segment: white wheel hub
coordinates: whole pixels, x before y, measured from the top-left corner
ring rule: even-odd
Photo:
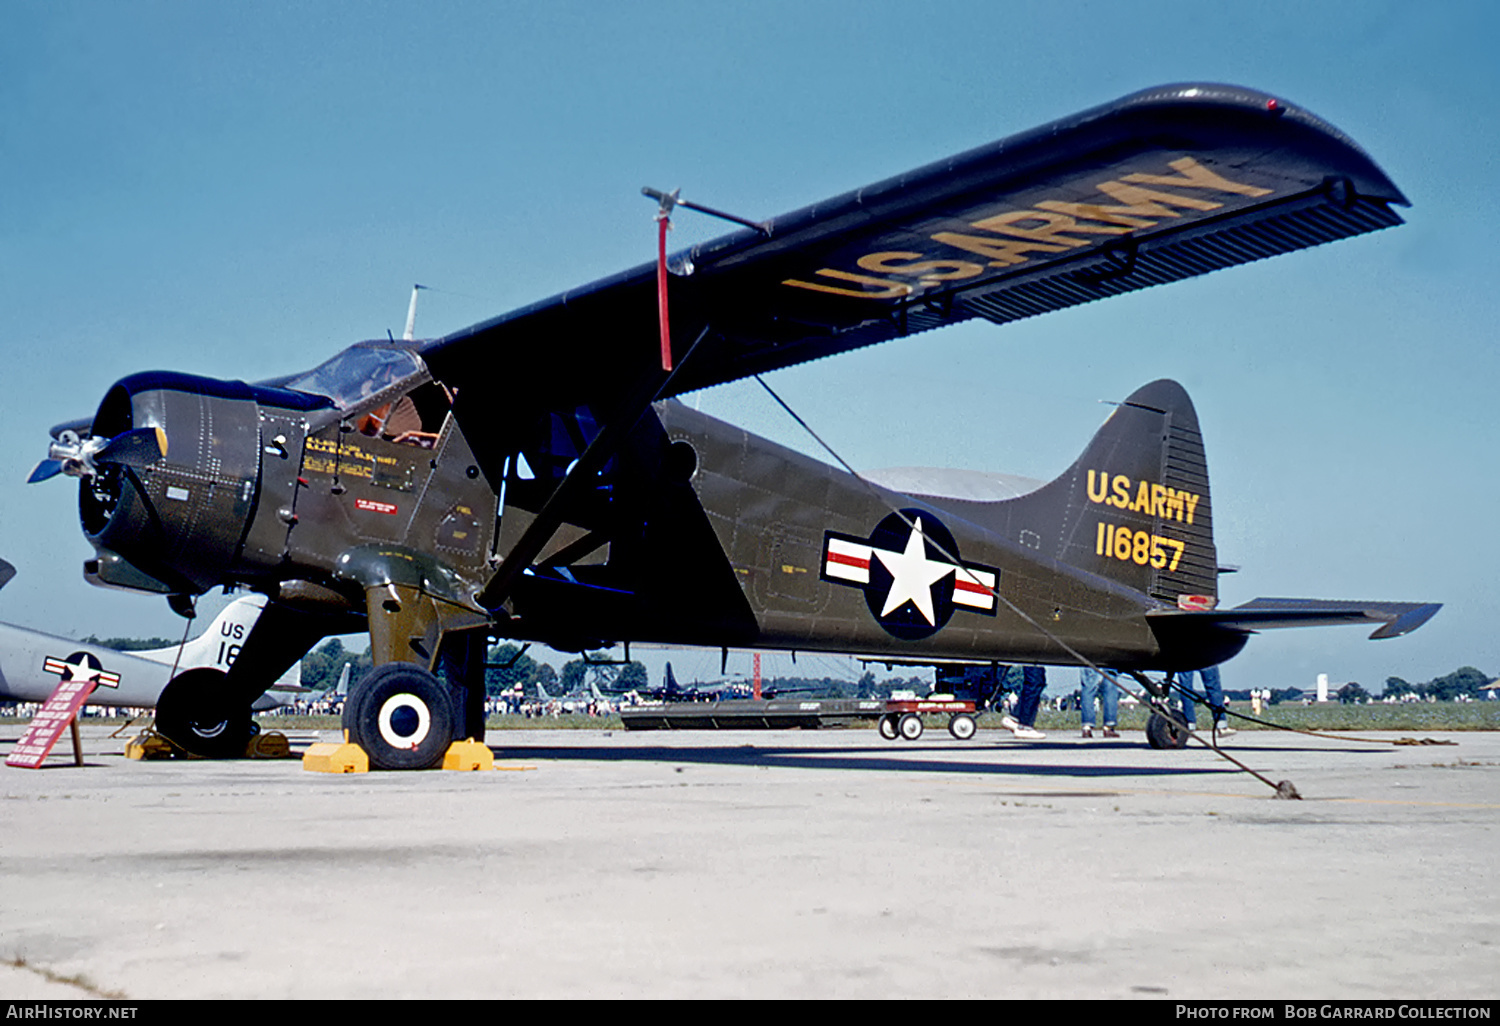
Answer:
[[[431,727],[431,714],[425,702],[410,693],[401,693],[392,696],[383,703],[378,716],[378,729],[383,740],[393,748],[402,749],[415,749],[426,739]]]

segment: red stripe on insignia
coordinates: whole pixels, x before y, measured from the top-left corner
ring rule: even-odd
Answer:
[[[828,562],[840,564],[862,569],[868,569],[870,565],[870,558],[861,558],[837,552],[830,549],[827,555]]]

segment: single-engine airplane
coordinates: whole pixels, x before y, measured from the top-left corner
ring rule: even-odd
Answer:
[[[431,767],[454,739],[482,738],[483,660],[488,638],[527,639],[574,651],[629,641],[848,653],[912,662],[1094,664],[1139,673],[1203,667],[1233,656],[1261,627],[1376,622],[1375,638],[1401,635],[1425,622],[1437,605],[1268,599],[1220,610],[1209,482],[1195,408],[1177,383],[1156,380],[1125,398],[1071,469],[1018,499],[983,501],[890,491],[672,402],[682,393],[979,317],[997,324],[1399,224],[1403,195],[1355,143],[1304,109],[1248,88],[1201,84],[1155,88],[744,229],[429,342],[359,342],[311,371],[251,384],[163,372],[134,373],[111,386],[91,421],[61,425],[33,481],[64,471],[79,478],[82,528],[97,552],[84,566],[90,582],[166,595],[178,610],[214,585],[246,585],[270,600],[225,680],[245,728],[252,700],[323,635],[368,629],[375,668],[350,690],[343,723],[377,768]],[[667,216],[677,195],[656,193]]]

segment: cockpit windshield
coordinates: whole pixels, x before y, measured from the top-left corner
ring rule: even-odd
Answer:
[[[329,397],[340,409],[347,409],[369,396],[419,371],[422,367],[415,355],[406,349],[357,346],[347,349],[310,371],[286,381],[280,387]]]

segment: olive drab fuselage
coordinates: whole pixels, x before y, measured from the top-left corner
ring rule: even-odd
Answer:
[[[1162,643],[1144,615],[1166,599],[1064,559],[1054,536],[1089,502],[1089,471],[1068,500],[1047,500],[1019,530],[994,531],[961,502],[894,493],[670,401],[653,405],[578,499],[502,605],[488,610],[477,600],[491,574],[599,429],[588,409],[543,412],[517,432],[498,481],[490,481],[450,409],[452,390],[434,381],[412,354],[411,371],[340,407],[308,394],[291,407],[286,387],[235,395],[230,385],[188,393],[167,380],[132,392],[132,424],[162,427],[170,444],[160,463],[133,472],[94,539],[101,552],[95,572],[104,583],[155,581],[154,590],[193,592],[229,582],[263,590],[287,606],[363,614],[381,659],[434,664],[445,632],[474,630],[575,648],[624,640],[850,652],[912,660],[1075,662],[1081,657],[1113,666],[1150,666],[1163,659]],[[1243,636],[1226,632],[1210,655],[1218,658],[1237,648]],[[1161,508],[1148,520],[1166,535],[1171,516]],[[1206,493],[1193,501],[1199,524],[1208,518]]]

